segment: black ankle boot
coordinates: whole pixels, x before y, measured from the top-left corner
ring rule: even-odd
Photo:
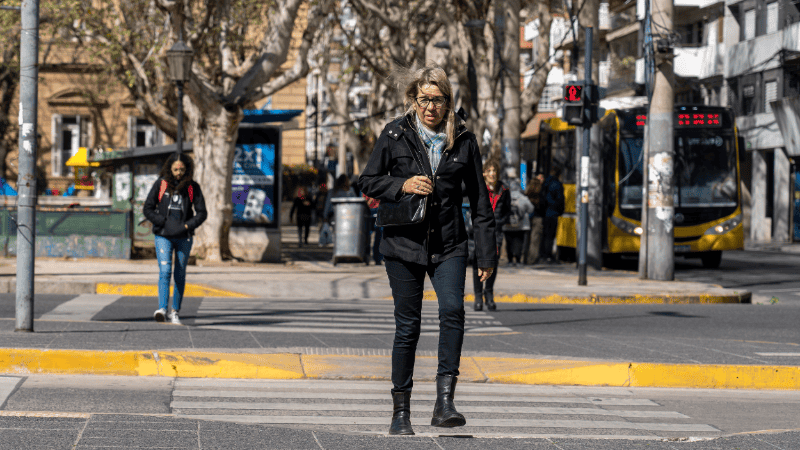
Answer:
[[[390,435],[413,435],[415,434],[411,426],[410,417],[410,398],[411,392],[400,392],[392,394],[394,406],[392,420],[389,432]]]
[[[496,310],[496,304],[495,304],[492,291],[485,291],[484,294],[487,307],[488,311],[492,311]]]
[[[464,416],[456,411],[453,401],[454,394],[457,378],[449,375],[447,376],[437,376],[436,380],[437,396],[432,418],[431,425],[438,427],[453,427],[464,426],[466,422]]]
[[[483,307],[483,304],[482,293],[475,293],[474,310],[477,311],[482,311]]]

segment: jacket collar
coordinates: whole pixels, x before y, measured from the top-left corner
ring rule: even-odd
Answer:
[[[416,135],[417,133],[414,116],[413,118],[413,112],[397,119],[389,124],[388,135],[398,141],[403,134],[407,133]],[[456,122],[455,137],[456,140],[467,131],[468,131],[465,123],[461,117],[456,113],[455,118]]]

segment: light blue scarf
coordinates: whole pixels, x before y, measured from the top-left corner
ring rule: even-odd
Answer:
[[[442,152],[447,143],[447,136],[445,132],[438,133],[426,127],[419,118],[419,116],[415,114],[418,135],[424,144],[428,152],[429,160],[431,164],[432,173],[435,173],[441,159]]]

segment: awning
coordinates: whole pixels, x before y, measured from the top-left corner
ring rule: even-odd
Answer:
[[[528,123],[525,129],[521,135],[521,139],[527,139],[532,138],[538,136],[539,132],[540,125],[543,120],[556,117],[556,113],[552,112],[542,112],[536,114]]]
[[[305,110],[243,110],[244,116],[241,123],[261,123],[282,122],[286,122],[303,113]]]
[[[88,150],[84,147],[80,147],[77,152],[77,153],[72,156],[66,163],[67,166],[78,167],[98,167],[101,165],[97,162],[88,162]]]

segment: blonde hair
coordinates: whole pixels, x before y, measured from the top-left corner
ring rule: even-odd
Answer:
[[[420,88],[427,85],[437,86],[446,99],[445,107],[447,111],[444,118],[447,141],[446,150],[453,148],[455,137],[456,117],[454,109],[453,91],[452,86],[445,71],[437,65],[428,65],[422,68],[414,70],[400,67],[394,70],[394,77],[398,85],[398,90],[404,93],[404,106],[406,109],[405,115],[412,112],[416,113],[414,108],[415,100]]]

